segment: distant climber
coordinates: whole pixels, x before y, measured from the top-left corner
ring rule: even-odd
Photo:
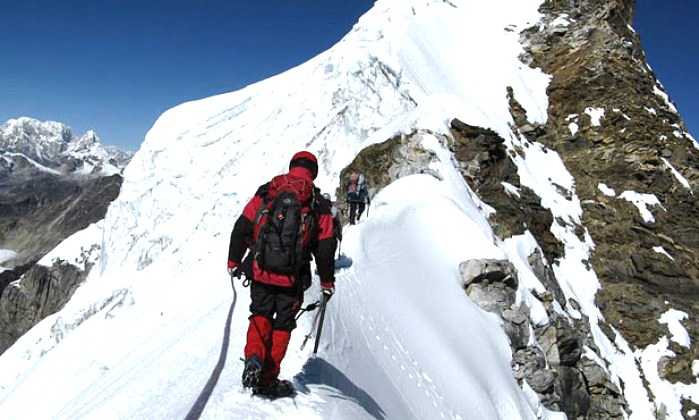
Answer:
[[[350,225],[354,225],[361,217],[365,209],[367,204],[370,205],[368,186],[364,174],[357,171],[352,171],[349,175],[346,187],[347,200],[349,204],[349,219]]]
[[[331,203],[331,212],[333,216],[333,233],[338,245],[338,249],[341,249],[341,244],[343,237],[342,233],[343,225],[340,212],[336,205],[336,203],[332,201],[330,194],[324,192],[323,197]],[[352,259],[339,251],[334,264],[335,270],[343,268],[349,268],[352,264]]]
[[[322,293],[329,299],[334,292],[334,258],[336,243],[333,234],[333,220],[330,202],[323,197],[313,183],[318,171],[317,159],[312,153],[303,151],[295,154],[290,161],[288,173],[276,176],[269,182],[261,186],[244,208],[231,233],[227,267],[232,276],[243,272],[250,281],[251,313],[244,352],[245,365],[242,377],[243,387],[252,388],[254,394],[275,397],[293,395],[295,391],[291,381],[278,379],[281,363],[286,353],[292,331],[296,328],[296,316],[301,308],[305,291],[311,284],[311,257],[315,258]]]

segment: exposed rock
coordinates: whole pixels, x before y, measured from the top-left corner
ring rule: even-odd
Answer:
[[[20,282],[13,283],[5,289],[0,300],[0,354],[9,347],[21,336],[45,317],[52,314],[63,307],[73,294],[78,285],[84,280],[88,272],[64,261],[56,261],[51,268],[36,264],[28,271],[27,271]]]
[[[582,352],[582,341],[578,334],[569,328],[565,328],[563,322],[560,318],[557,323],[558,325],[556,329],[556,341],[558,349],[560,365],[575,366],[580,359]]]
[[[104,218],[108,206],[118,194],[122,179],[120,175],[86,180],[66,180],[58,178],[45,178],[24,183],[18,182],[6,192],[0,205],[0,230],[4,235],[0,248],[22,250],[12,263],[17,265],[14,269],[2,273],[3,280],[0,284],[0,353],[4,352],[19,337],[44,318],[60,309],[69,300],[78,284],[86,277],[89,267],[78,268],[64,262],[49,269],[34,263],[70,235]],[[18,282],[13,286],[6,286],[14,281]]]
[[[548,325],[541,328],[537,331],[537,340],[541,349],[544,353],[548,362],[552,365],[560,365],[560,356],[556,338],[557,338],[556,331],[557,331],[555,327],[551,325]]]
[[[33,261],[26,264],[1,272],[0,273],[0,297],[4,289],[13,281],[17,280],[33,266],[37,261]]]
[[[469,185],[485,203],[498,210],[489,219],[496,235],[502,238],[523,234],[527,229],[542,246],[547,261],[554,261],[563,254],[562,245],[555,239],[550,230],[553,220],[552,214],[541,206],[541,199],[530,189],[521,185],[516,167],[507,153],[503,139],[493,131],[468,125],[456,119],[451,121],[452,134],[455,140],[450,147],[457,161],[462,174]],[[507,192],[503,183],[511,185],[519,192],[515,195]]]
[[[555,377],[552,371],[546,370],[539,370],[534,372],[533,372],[531,376],[527,378],[527,383],[531,386],[533,390],[540,394],[544,394],[553,392],[554,386],[554,381]]]
[[[109,205],[118,195],[122,180],[120,175],[87,179],[69,179],[48,175],[36,178],[8,180],[0,185],[0,189],[3,193],[0,203],[0,249],[11,249],[17,251],[17,257],[8,263],[10,267],[20,266],[39,259],[70,235],[103,218]]]
[[[578,369],[566,366],[560,366],[558,369],[557,394],[561,395],[560,408],[565,413],[568,419],[586,418],[590,407],[590,396],[586,388],[583,376]]]
[[[535,141],[559,153],[575,180],[575,191],[583,207],[582,225],[573,227],[581,240],[588,233],[595,247],[587,264],[603,285],[595,297],[605,319],[599,326],[612,343],[618,330],[633,348],[644,348],[670,332],[657,319],[670,308],[693,314],[699,313],[699,213],[699,151],[686,133],[682,120],[645,61],[638,35],[630,29],[633,1],[613,0],[607,2],[547,0],[541,7],[544,22],[521,33],[529,51],[521,59],[550,73],[548,122],[544,125],[532,123],[510,87],[506,92],[514,125],[513,130],[528,141]],[[521,185],[514,165],[508,152],[503,139],[493,132],[455,120],[451,123],[454,140],[451,147],[463,177],[482,200],[497,211],[489,218],[495,233],[501,240],[530,231],[542,250],[529,256],[529,265],[548,292],[534,295],[544,303],[550,323],[534,329],[535,339],[555,377],[553,392],[539,392],[540,399],[549,409],[565,411],[569,418],[622,418],[629,409],[618,386],[612,380],[590,331],[589,321],[584,313],[581,319],[563,319],[554,309],[556,304],[565,309],[581,310],[576,301],[566,299],[551,268],[563,254],[563,246],[551,233],[553,218],[534,193]],[[530,347],[521,348],[525,335],[515,315],[529,312],[508,306],[511,296],[506,285],[467,283],[467,292],[482,308],[499,314],[513,346],[515,377],[540,385],[534,378],[550,377],[522,355],[533,355]],[[689,349],[671,345],[676,356],[662,359],[657,369],[661,377],[674,382],[697,383],[690,367],[699,354],[699,323],[683,323],[692,341]],[[647,207],[655,219],[647,220],[632,203],[620,197],[625,190],[654,195],[661,205]],[[582,356],[583,349],[597,353],[597,362]],[[675,169],[689,182],[689,189],[672,173]],[[569,23],[559,27],[553,22],[563,16]],[[610,196],[598,186],[603,183],[614,191]],[[685,400],[683,414],[696,405]]]
[[[540,198],[527,188],[520,185],[516,169],[500,138],[492,132],[454,120],[452,124],[452,132],[455,138],[452,148],[464,178],[472,189],[478,192],[480,198],[496,210],[490,220],[496,234],[503,239],[529,231],[541,247],[527,258],[533,272],[549,291],[540,296],[550,319],[549,324],[534,329],[528,318],[528,307],[515,305],[517,284],[514,269],[508,261],[475,260],[462,263],[460,269],[462,281],[469,297],[483,309],[500,315],[513,352],[513,370],[515,378],[526,381],[535,391],[543,405],[552,411],[564,411],[570,415],[584,417],[599,412],[612,413],[609,417],[621,416],[625,401],[621,395],[588,388],[581,373],[583,369],[581,358],[583,345],[596,351],[596,345],[592,341],[586,316],[579,320],[562,319],[555,308],[554,300],[564,308],[569,304],[576,312],[580,309],[575,301],[567,301],[550,266],[563,255],[563,246],[552,234],[553,217],[549,211],[540,206]],[[530,125],[525,130],[528,136],[538,138],[547,135],[545,127],[531,125],[514,97],[510,96],[513,119],[523,125]],[[505,191],[505,182],[516,189],[518,194]],[[532,347],[530,333],[533,329],[536,344]],[[584,235],[582,229],[577,229],[579,238]],[[606,382],[611,382],[606,371]]]
[[[513,365],[515,378],[520,379],[524,379],[533,376],[534,373],[546,367],[546,360],[544,356],[538,348],[530,348],[526,349],[521,349],[514,352],[512,362]]]
[[[516,272],[512,264],[508,261],[489,259],[478,259],[476,260],[469,260],[461,263],[459,267],[460,274],[464,286],[467,287],[473,283],[482,283],[488,285],[495,283],[501,283],[505,286],[513,289],[517,288]]]
[[[508,261],[504,261],[488,259],[462,261],[459,267],[462,283],[469,297],[483,309],[502,316],[504,311],[509,310],[514,303],[517,285],[514,268]],[[516,325],[512,325],[510,334],[519,329]],[[515,341],[520,341],[520,337],[514,336]]]
[[[511,305],[512,309],[504,309],[502,312],[502,318],[504,322],[504,330],[510,341],[510,345],[513,350],[527,347],[530,342],[530,337],[531,325],[529,321],[529,315],[526,310],[527,308],[514,305]]]
[[[528,257],[528,262],[538,280],[545,286],[547,291],[552,294],[554,299],[558,302],[565,302],[565,296],[559,285],[551,268],[551,267],[544,262],[541,250],[537,249]]]

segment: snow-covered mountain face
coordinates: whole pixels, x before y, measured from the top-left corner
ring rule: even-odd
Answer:
[[[0,157],[3,173],[7,173],[29,167],[36,170],[63,175],[92,175],[102,176],[120,173],[133,154],[111,146],[103,146],[95,132],[91,130],[77,138],[68,126],[59,122],[47,121],[42,122],[31,118],[22,117],[17,119],[12,119],[0,126]]]
[[[210,418],[563,418],[679,418],[695,416],[699,404],[696,312],[697,255],[697,148],[643,57],[640,43],[630,27],[632,2],[505,0],[491,1],[379,0],[343,40],[328,51],[291,70],[242,90],[181,105],[162,114],[125,171],[123,188],[102,223],[71,238],[47,258],[75,257],[102,233],[99,264],[63,310],[33,328],[0,358],[0,407],[17,416],[153,418],[184,417],[223,359],[225,367],[202,416]],[[321,161],[317,185],[343,199],[343,176],[351,165],[366,171],[373,199],[366,221],[346,229],[342,249],[356,261],[351,269],[338,272],[323,358],[308,362],[309,351],[298,350],[302,333],[296,332],[281,372],[303,390],[294,402],[263,404],[239,392],[241,367],[234,362],[242,352],[248,305],[244,291],[220,345],[231,285],[224,269],[231,226],[256,188],[287,168],[289,157],[298,150],[312,150]],[[53,395],[42,407],[26,408],[36,393]],[[311,319],[301,318],[299,329],[306,333]]]
[[[51,267],[36,265],[48,252],[69,236],[104,218],[108,204],[117,196],[121,183],[121,172],[133,153],[102,145],[93,131],[77,138],[66,125],[56,122],[43,122],[24,117],[0,125],[0,237],[0,354],[20,336],[39,321],[62,307],[86,275],[89,268],[75,261],[61,263]]]

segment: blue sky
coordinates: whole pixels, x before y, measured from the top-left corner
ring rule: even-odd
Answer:
[[[238,89],[281,72],[305,61],[330,47],[349,31],[358,18],[372,6],[374,0],[269,0],[264,2],[219,0],[76,0],[70,1],[24,0],[20,2],[1,1],[0,10],[0,93],[0,122],[21,116],[67,123],[78,135],[93,128],[105,143],[136,150],[150,127],[162,112],[180,103]],[[640,33],[650,64],[676,103],[690,131],[699,137],[699,108],[694,99],[699,93],[697,65],[699,50],[692,27],[699,16],[699,2],[692,0],[637,0],[634,27]]]
[[[138,0],[4,1],[0,1],[0,93],[0,122],[21,116],[65,122],[79,135],[93,128],[104,143],[137,150],[147,131],[163,111],[184,102],[236,90],[300,64],[335,44],[373,4],[373,0],[268,0],[263,2],[222,0]]]
[[[639,33],[646,55],[647,61],[677,107],[689,131],[695,139],[699,140],[699,39],[697,35],[696,26],[699,19],[699,1],[693,0],[635,0],[635,13],[633,27]]]

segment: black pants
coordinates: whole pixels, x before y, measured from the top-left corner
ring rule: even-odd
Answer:
[[[350,208],[350,215],[349,217],[350,221],[350,225],[355,225],[355,217],[356,215],[356,220],[360,220],[361,216],[365,209],[365,202],[351,201],[349,202]]]
[[[296,328],[296,323],[295,318],[301,308],[303,302],[304,292],[303,288],[298,286],[290,287],[275,286],[253,281],[250,286],[251,300],[250,309],[251,315],[258,315],[263,316],[271,320],[273,329],[280,330],[291,331]]]

